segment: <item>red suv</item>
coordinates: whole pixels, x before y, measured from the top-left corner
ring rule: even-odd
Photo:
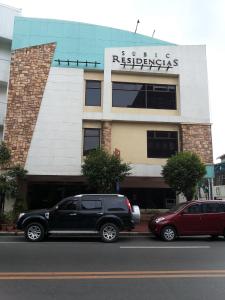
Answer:
[[[166,241],[172,241],[178,236],[205,235],[210,235],[214,237],[221,235],[225,236],[225,201],[208,200],[204,201],[193,201],[179,204],[166,213],[160,214],[155,216],[150,219],[149,224],[149,229],[154,235],[162,237]]]

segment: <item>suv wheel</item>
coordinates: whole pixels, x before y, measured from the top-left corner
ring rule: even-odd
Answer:
[[[118,239],[119,231],[118,227],[115,224],[111,223],[106,223],[102,225],[100,229],[100,235],[102,239],[102,241],[107,242],[114,242]]]
[[[33,242],[37,242],[43,240],[43,239],[45,235],[45,231],[43,226],[39,223],[30,223],[26,228],[24,234],[25,234],[25,238],[29,241]]]
[[[176,231],[174,227],[171,226],[167,226],[163,228],[161,234],[161,238],[162,236],[163,240],[168,241],[173,241],[176,237]]]

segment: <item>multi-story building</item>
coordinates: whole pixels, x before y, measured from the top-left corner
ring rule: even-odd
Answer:
[[[175,196],[163,180],[161,173],[162,167],[166,162],[167,158],[179,151],[195,151],[205,164],[212,163],[211,127],[209,112],[206,55],[205,46],[182,46],[126,31],[100,26],[74,22],[16,17],[15,22],[12,49],[13,47],[10,75],[7,114],[5,125],[4,138],[12,153],[13,162],[21,164],[28,170],[26,193],[31,207],[44,206],[54,203],[64,196],[85,191],[85,181],[81,174],[81,166],[85,156],[91,149],[101,146],[111,153],[118,152],[123,161],[131,163],[133,172],[120,186],[121,193],[128,195],[131,201],[139,204],[141,208],[165,208]]]
[[[12,37],[13,31],[14,17],[21,14],[21,10],[19,9],[0,4],[0,140],[2,139],[3,129],[3,125],[5,117],[6,112],[7,100],[7,88],[9,77],[11,50]]]

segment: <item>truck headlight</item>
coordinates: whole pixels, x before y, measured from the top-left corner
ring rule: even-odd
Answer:
[[[19,219],[26,213],[20,213],[18,219]]]

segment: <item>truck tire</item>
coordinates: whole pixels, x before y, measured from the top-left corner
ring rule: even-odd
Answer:
[[[102,241],[107,243],[114,242],[118,239],[119,235],[119,230],[117,226],[113,223],[106,223],[102,225],[100,229],[100,234]]]
[[[31,223],[26,226],[24,233],[26,240],[32,242],[38,242],[43,240],[45,236],[45,230],[42,224],[38,223]]]

